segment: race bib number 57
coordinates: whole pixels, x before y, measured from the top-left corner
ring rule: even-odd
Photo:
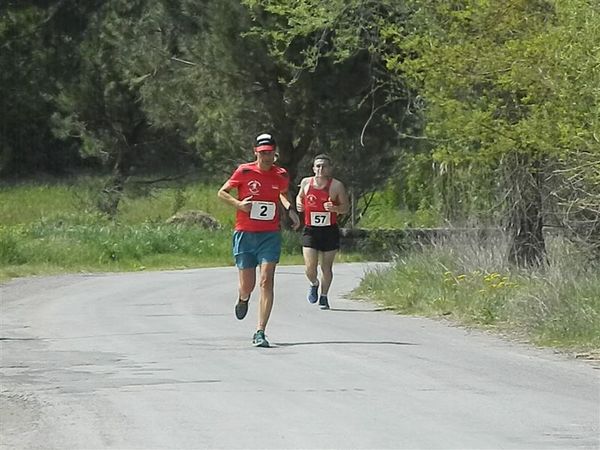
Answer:
[[[269,221],[274,219],[276,211],[276,204],[273,202],[269,202],[253,201],[250,213],[250,218],[254,220],[260,220]]]
[[[311,212],[310,221],[311,226],[319,227],[320,226],[327,226],[331,225],[331,213],[329,212]]]

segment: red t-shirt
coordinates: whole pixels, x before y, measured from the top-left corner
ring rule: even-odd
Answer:
[[[229,180],[229,185],[237,190],[237,197],[239,201],[250,196],[253,203],[251,212],[249,213],[237,209],[235,229],[239,231],[262,232],[279,231],[279,194],[287,191],[289,186],[289,177],[286,169],[273,165],[270,170],[266,171],[259,169],[257,162],[240,165],[234,172]]]
[[[314,177],[310,179],[308,188],[304,196],[304,215],[305,225],[315,227],[327,226],[336,224],[337,220],[337,214],[334,212],[327,212],[324,207],[324,203],[330,201],[330,189],[332,182],[331,178],[323,189],[319,189],[314,186]]]

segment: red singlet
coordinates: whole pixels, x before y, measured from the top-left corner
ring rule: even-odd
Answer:
[[[314,177],[311,177],[307,191],[304,196],[304,215],[305,225],[313,227],[320,227],[334,225],[337,221],[337,213],[333,212],[325,211],[324,203],[330,201],[330,195],[329,191],[333,180],[329,180],[324,188],[320,189],[314,186]]]
[[[235,230],[240,231],[260,232],[279,231],[279,196],[281,192],[287,192],[289,185],[289,179],[287,171],[283,168],[274,165],[268,172],[260,170],[257,162],[240,165],[234,172],[229,180],[229,185],[237,190],[237,198],[241,200],[251,196],[252,210],[248,213],[237,209]]]

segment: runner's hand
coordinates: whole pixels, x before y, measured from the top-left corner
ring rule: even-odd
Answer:
[[[334,203],[330,200],[323,204],[325,211],[331,212],[335,212],[335,207]]]
[[[251,203],[252,196],[249,196],[238,202],[238,209],[239,209],[248,213],[251,211],[252,205],[252,201]]]
[[[288,211],[289,212],[289,216],[292,221],[292,227],[295,231],[296,230],[300,227],[300,220],[298,215],[295,210],[294,210],[290,208]]]

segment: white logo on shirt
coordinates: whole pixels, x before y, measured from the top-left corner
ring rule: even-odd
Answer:
[[[317,205],[317,198],[314,194],[310,194],[306,196],[309,207],[310,206],[313,207]]]
[[[255,180],[252,180],[248,182],[248,187],[251,194],[255,195],[259,193],[260,191],[261,184],[259,181]]]

